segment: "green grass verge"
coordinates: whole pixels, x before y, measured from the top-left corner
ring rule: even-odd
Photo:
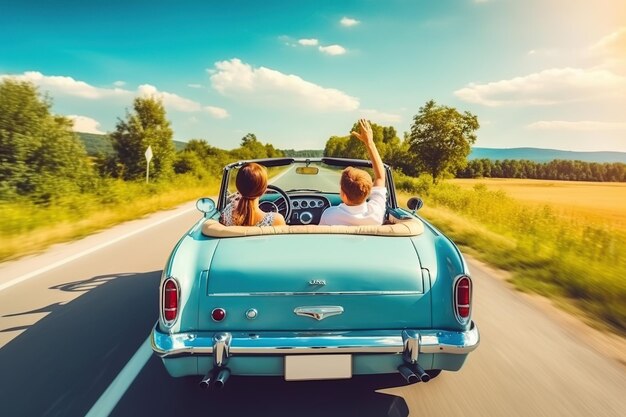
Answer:
[[[5,261],[41,251],[54,244],[74,240],[123,222],[139,218],[151,213],[172,208],[180,204],[199,197],[217,194],[219,183],[218,179],[200,180],[192,176],[178,175],[173,182],[161,183],[127,182],[115,180],[107,180],[93,188],[98,192],[69,196],[58,199],[46,206],[36,205],[28,201],[0,203],[0,261]]]
[[[591,224],[581,219],[560,216],[549,208],[525,205],[501,192],[488,191],[483,185],[470,190],[464,190],[451,184],[432,186],[427,178],[414,179],[397,176],[398,187],[424,196],[427,205],[420,213],[452,238],[456,243],[488,263],[512,272],[513,282],[522,290],[535,292],[559,300],[565,300],[584,314],[626,335],[626,256],[626,236],[614,231],[606,224]],[[0,262],[43,250],[53,244],[76,239],[127,220],[135,219],[157,211],[171,208],[204,195],[216,195],[219,185],[217,179],[203,180],[183,175],[168,183],[145,184],[141,182],[108,181],[95,187],[97,193],[64,197],[45,207],[35,205],[29,202],[0,203]]]
[[[535,292],[555,299],[560,303],[567,302],[570,306],[595,320],[597,324],[606,325],[622,334],[626,334],[626,256],[626,236],[610,229],[610,225],[600,223],[592,224],[581,219],[557,215],[549,206],[539,207],[524,204],[499,191],[489,191],[483,186],[478,185],[471,190],[463,190],[457,186],[443,183],[436,186],[424,185],[416,180],[411,187],[413,192],[420,191],[427,205],[419,212],[462,247],[469,250],[480,259],[512,273],[512,282],[522,290]]]

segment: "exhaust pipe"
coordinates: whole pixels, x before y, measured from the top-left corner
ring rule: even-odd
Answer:
[[[412,365],[414,371],[421,380],[425,383],[429,382],[431,378],[425,371],[418,363],[416,363]]]
[[[223,388],[230,375],[230,370],[227,368],[222,368],[224,369],[220,370],[216,378],[214,383],[214,387],[219,390]]]
[[[200,387],[205,389],[209,388],[210,384],[214,377],[214,372],[213,370],[209,370],[208,372],[199,383]]]
[[[415,374],[410,368],[404,365],[402,365],[398,367],[398,372],[402,375],[408,384],[412,384],[415,383],[420,382],[420,377]]]

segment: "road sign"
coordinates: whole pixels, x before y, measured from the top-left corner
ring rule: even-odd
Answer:
[[[151,146],[149,146],[146,151],[145,154],[145,156],[148,164],[150,162],[153,156],[153,154]]]
[[[148,146],[148,147],[145,153],[146,163],[147,164],[146,171],[146,183],[150,182],[149,181],[149,165],[151,160],[153,156],[153,154],[151,146]]]

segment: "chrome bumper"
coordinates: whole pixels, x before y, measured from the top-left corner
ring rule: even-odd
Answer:
[[[438,330],[410,330],[314,332],[265,332],[257,334],[246,332],[184,333],[169,334],[160,332],[157,325],[153,328],[150,339],[153,351],[159,356],[164,358],[178,356],[201,355],[213,355],[216,367],[225,365],[230,356],[249,355],[323,354],[353,353],[382,354],[403,354],[405,362],[416,363],[419,353],[439,353],[466,354],[474,350],[479,344],[480,338],[477,326],[472,322],[469,330],[462,332]]]

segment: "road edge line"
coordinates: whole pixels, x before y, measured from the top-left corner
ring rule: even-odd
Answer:
[[[84,417],[101,417],[109,416],[127,390],[134,381],[153,353],[150,344],[150,336],[142,344],[128,362],[94,404]]]
[[[192,207],[190,208],[140,228],[121,236],[107,242],[102,243],[93,247],[73,255],[66,258],[20,276],[0,285],[0,292],[5,290],[15,285],[25,281],[45,272],[47,272],[58,267],[104,248],[125,239],[142,232],[185,214],[197,208]]]

